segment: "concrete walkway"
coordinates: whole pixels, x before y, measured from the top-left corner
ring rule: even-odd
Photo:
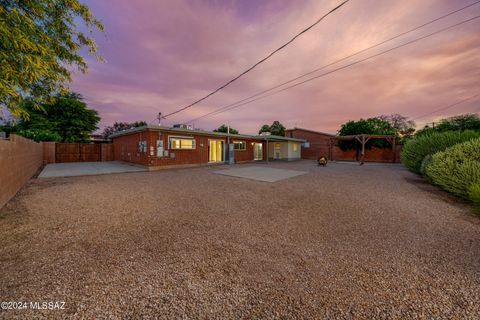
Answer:
[[[95,175],[115,173],[134,172],[147,171],[146,169],[128,164],[123,162],[115,161],[108,161],[104,162],[81,162],[63,163],[47,164],[40,174],[38,178],[65,177],[74,176]]]
[[[308,173],[304,171],[289,170],[287,169],[279,169],[267,167],[253,166],[244,167],[242,166],[220,171],[216,171],[213,173],[219,174],[237,177],[261,181],[270,182],[274,182],[293,177],[301,175]]]

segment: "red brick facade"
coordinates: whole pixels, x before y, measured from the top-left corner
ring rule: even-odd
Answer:
[[[327,156],[329,160],[358,161],[360,157],[359,151],[354,149],[343,151],[336,145],[337,141],[335,135],[298,128],[291,129],[286,130],[286,136],[288,137],[304,139],[310,143],[310,147],[303,147],[301,151],[302,157],[304,159],[317,159],[321,156]],[[364,161],[377,162],[400,162],[400,154],[402,149],[402,145],[396,145],[395,150],[392,148],[377,148],[373,147],[365,150],[365,156]]]
[[[326,156],[329,160],[333,158],[331,144],[332,146],[332,141],[333,135],[326,133],[318,132],[310,130],[298,128],[286,130],[285,136],[293,138],[304,139],[308,141],[310,145],[309,147],[303,147],[301,150],[301,157],[304,159],[317,159],[322,156]]]
[[[228,139],[226,136],[200,134],[194,131],[190,132],[181,132],[175,131],[147,129],[118,136],[113,138],[114,160],[119,160],[151,167],[161,167],[197,165],[209,164],[209,141],[213,139],[223,141],[225,147]],[[229,142],[238,141],[245,141],[245,150],[235,150],[234,158],[236,162],[254,161],[254,143],[265,143],[256,139],[235,137],[231,137]],[[169,137],[187,137],[195,139],[195,149],[170,149],[169,142]],[[157,140],[163,141],[164,150],[167,153],[157,157]],[[138,144],[141,140],[146,142],[146,148],[145,152],[138,150]],[[263,147],[263,158],[265,158],[265,147]]]

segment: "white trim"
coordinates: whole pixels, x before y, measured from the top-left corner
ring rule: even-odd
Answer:
[[[195,137],[189,136],[173,136],[169,135],[167,136],[168,142],[168,149],[171,150],[195,150],[196,148],[196,141]],[[174,138],[172,139],[185,140],[191,140],[192,142],[192,148],[172,148],[171,139]]]
[[[234,150],[237,151],[246,151],[246,147],[247,145],[245,140],[232,140],[232,142],[234,145]],[[242,143],[244,147],[245,148],[239,149],[235,149],[235,144],[238,143],[236,144],[241,143]]]
[[[217,163],[221,163],[225,161],[225,151],[226,143],[224,139],[220,139],[210,138],[212,139],[208,139],[208,144],[207,148],[208,154],[208,163],[211,164]],[[210,158],[210,143],[211,141],[220,142],[222,142],[221,146],[222,150],[221,160],[217,161],[211,161]]]

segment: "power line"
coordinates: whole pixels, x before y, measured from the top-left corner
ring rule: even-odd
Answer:
[[[478,93],[465,99],[461,100],[457,102],[433,111],[422,115],[411,119],[411,120],[415,120],[428,116],[437,112],[446,110],[470,100],[478,96],[480,96],[480,93]]]
[[[225,106],[217,109],[205,115],[198,117],[187,122],[187,123],[195,121],[200,119],[211,114],[215,113],[220,110],[228,108],[271,91],[309,75],[324,69],[328,67],[353,57],[398,38],[402,36],[417,30],[438,21],[468,8],[480,2],[480,0],[473,3],[443,15],[439,17],[429,21],[421,25],[417,26],[399,34],[368,47],[327,64],[292,79],[282,83],[275,86],[252,95],[248,97],[235,102]]]
[[[229,107],[225,106],[216,110],[189,121],[187,123],[212,115],[221,113],[246,105],[258,100],[260,100],[276,94],[292,88],[336,72],[366,61],[381,55],[388,53],[392,51],[411,44],[440,33],[474,20],[480,18],[480,16],[476,16],[469,19],[447,27],[426,35],[415,39],[373,55],[367,57],[329,71],[294,84],[273,92],[267,95],[261,96],[257,98],[238,104],[235,103],[233,106]]]
[[[195,105],[211,96],[219,91],[223,89],[244,75],[252,70],[260,64],[264,62],[271,57],[276,53],[284,48],[294,41],[297,38],[311,29],[319,23],[325,18],[332,13],[337,10],[350,0],[346,0],[325,14],[321,17],[313,24],[303,30],[281,46],[273,51],[264,58],[259,61],[249,68],[238,75],[221,86],[205,96],[188,105],[168,114],[161,117],[164,119],[172,115],[178,113],[187,109]]]

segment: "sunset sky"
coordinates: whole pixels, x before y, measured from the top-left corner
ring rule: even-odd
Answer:
[[[153,121],[159,111],[166,114],[197,100],[243,71],[291,38],[342,1],[311,0],[233,1],[198,1],[118,0],[96,1],[84,1],[105,25],[105,34],[96,35],[99,53],[104,56],[105,62],[101,63],[89,56],[89,71],[86,75],[74,74],[71,88],[84,96],[90,107],[99,111],[102,118],[100,130],[116,121]],[[385,114],[397,113],[414,118],[456,102],[480,92],[480,18],[410,45],[247,105],[195,122],[195,127],[209,130],[225,123],[245,133],[256,133],[262,124],[278,120],[288,127],[300,127],[334,133],[345,121]],[[469,4],[476,0],[408,0],[398,1],[352,0],[297,40],[233,84],[192,108],[164,120],[163,125],[182,123],[286,81]],[[313,75],[328,71],[480,14],[480,3],[468,9]],[[480,97],[468,102],[417,120],[418,125],[446,116],[480,111]]]

